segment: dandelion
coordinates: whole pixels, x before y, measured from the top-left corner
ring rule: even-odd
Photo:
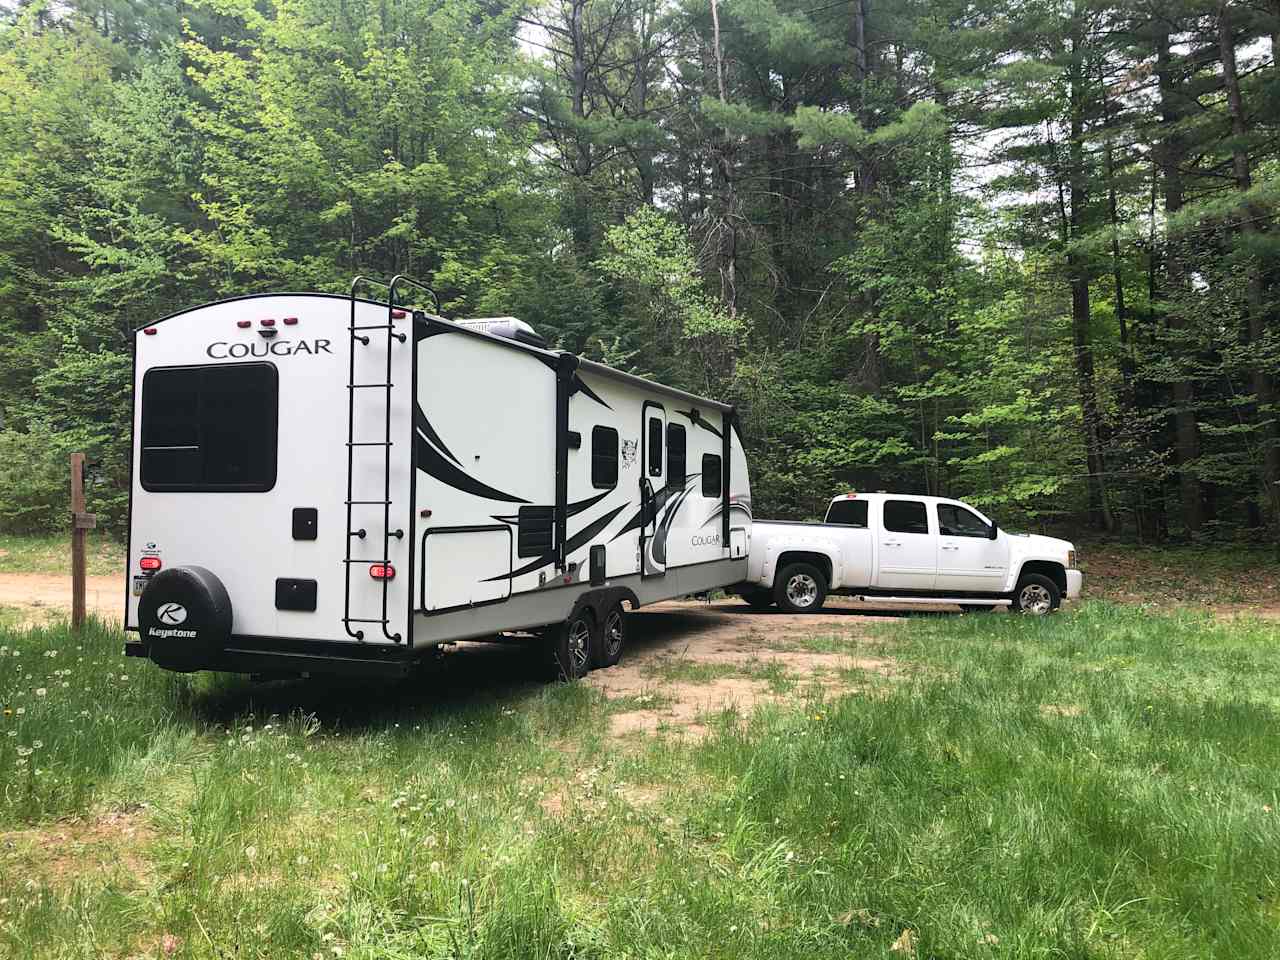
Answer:
[[[44,746],[43,742],[39,740],[35,740],[32,745],[33,749],[39,749]]]
[[[296,864],[301,867],[307,865],[309,861],[307,857],[303,854],[299,854],[296,859]]]
[[[38,697],[45,697],[47,694],[47,689],[42,687],[35,690],[35,695]]]
[[[16,716],[24,716],[26,711],[25,707],[17,707],[16,710]]]
[[[6,718],[12,717],[14,715],[14,711],[10,708],[3,708],[3,716]]]
[[[434,874],[439,874],[442,869],[442,865],[440,861],[432,861],[430,865],[430,871]]]
[[[251,845],[245,848],[244,852],[247,859],[254,861],[257,855],[257,851],[256,847]]]

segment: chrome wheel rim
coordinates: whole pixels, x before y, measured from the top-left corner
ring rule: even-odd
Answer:
[[[1040,584],[1031,583],[1024,586],[1019,595],[1019,606],[1022,611],[1033,614],[1040,615],[1047,614],[1051,608],[1051,597],[1047,588]]]
[[[622,614],[614,610],[607,618],[604,631],[604,638],[606,657],[612,659],[617,656],[621,649],[623,642]]]
[[[585,675],[590,653],[590,629],[585,619],[580,618],[573,621],[570,628],[568,640],[568,651],[575,675]]]
[[[795,574],[788,581],[785,590],[788,601],[795,607],[807,607],[813,605],[817,598],[818,592],[818,587],[815,579],[807,574]]]

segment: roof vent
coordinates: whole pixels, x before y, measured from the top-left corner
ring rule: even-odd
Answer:
[[[547,342],[528,324],[514,317],[502,317],[474,318],[455,321],[459,326],[496,336],[502,337],[543,348],[547,347]]]

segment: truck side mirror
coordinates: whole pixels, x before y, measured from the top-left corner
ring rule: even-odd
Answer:
[[[998,534],[998,528],[996,522],[991,522],[987,535],[989,540],[996,541]]]

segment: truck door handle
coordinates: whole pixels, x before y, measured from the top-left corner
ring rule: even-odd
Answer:
[[[943,544],[941,549],[946,550],[957,550],[959,549],[957,545],[951,545]]]
[[[901,541],[884,541],[883,545],[892,547],[896,547],[901,546]]]

